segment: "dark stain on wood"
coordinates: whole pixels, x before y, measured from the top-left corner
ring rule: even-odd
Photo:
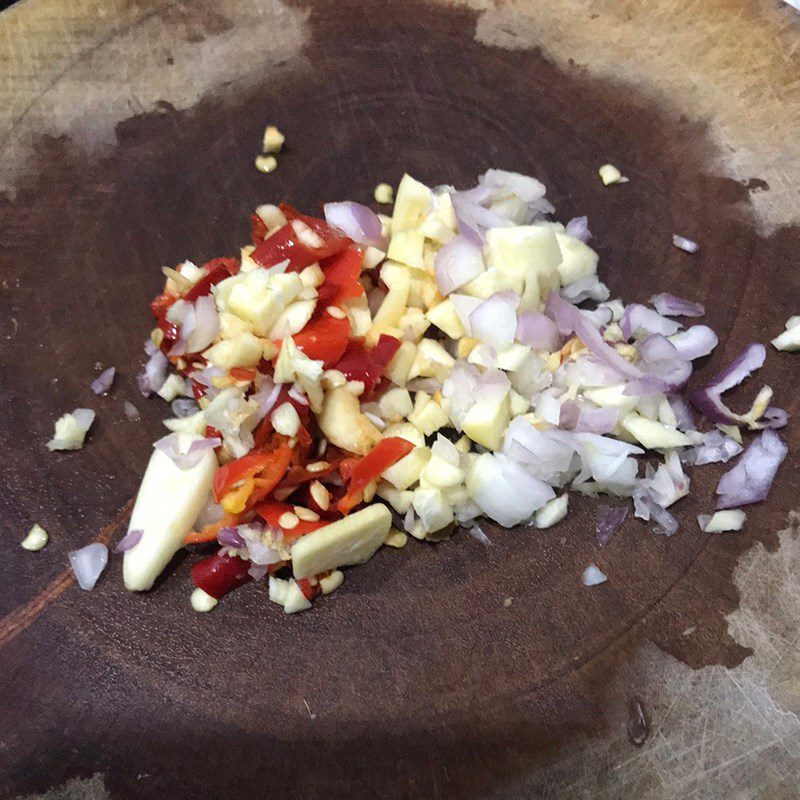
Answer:
[[[244,80],[184,113],[167,106],[119,125],[117,149],[106,158],[88,164],[68,139],[41,139],[37,169],[15,199],[0,203],[4,244],[0,318],[3,324],[0,394],[4,411],[0,476],[6,546],[0,564],[0,617],[27,603],[62,571],[68,550],[90,541],[134,492],[167,406],[137,396],[134,378],[149,325],[146,303],[162,283],[158,266],[234,253],[247,237],[247,215],[256,204],[283,198],[311,211],[324,199],[370,200],[376,182],[396,183],[405,169],[426,182],[468,185],[490,165],[532,173],[547,183],[560,220],[588,213],[605,281],[625,299],[642,301],[658,290],[676,289],[704,303],[723,344],[698,377],[709,376],[751,340],[767,341],[797,309],[799,232],[790,228],[763,239],[737,213],[750,188],[708,173],[712,153],[705,132],[623,87],[561,74],[538,53],[489,49],[473,42],[474,14],[423,4],[315,3],[306,64],[284,79]],[[0,794],[41,790],[73,776],[104,772],[113,797],[345,796],[403,798],[502,796],[506,779],[535,770],[577,735],[599,735],[634,687],[620,686],[620,670],[640,641],[648,639],[692,666],[739,663],[749,653],[728,635],[725,617],[739,602],[731,577],[740,553],[758,539],[771,546],[794,501],[798,435],[789,430],[791,451],[767,505],[751,509],[745,533],[707,537],[698,530],[694,515],[709,510],[720,467],[697,471],[692,495],[676,507],[682,530],[671,539],[657,537],[631,518],[601,552],[594,539],[594,504],[574,496],[569,520],[551,531],[496,532],[491,550],[463,535],[439,547],[419,545],[379,553],[367,566],[348,571],[345,587],[306,615],[285,617],[258,585],[233,594],[208,616],[190,611],[188,562],[149,595],[125,594],[117,557],[92,595],[70,588],[26,630],[0,650],[0,686],[4,700]],[[43,449],[57,415],[82,404],[98,410],[98,421],[83,452],[53,456]],[[798,377],[794,365],[772,352],[756,382],[767,381],[793,416],[798,412]],[[278,123],[290,143],[274,175],[260,175],[252,165],[265,123]],[[97,363],[117,366],[121,376],[108,398],[94,398],[87,389]],[[39,554],[26,554],[14,544],[35,520],[53,532],[51,544]],[[626,186],[602,187],[595,170],[610,160],[632,179]],[[593,560],[610,576],[593,590],[581,586],[580,571]],[[702,250],[692,257],[671,247],[673,232],[696,239]],[[128,422],[122,410],[125,397],[142,409],[142,422]]]

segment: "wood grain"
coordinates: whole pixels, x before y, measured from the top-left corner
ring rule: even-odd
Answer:
[[[746,342],[771,338],[797,308],[799,232],[787,227],[767,238],[741,218],[751,190],[710,170],[719,155],[707,127],[605,78],[564,74],[536,50],[491,48],[474,40],[477,15],[469,9],[400,3],[373,5],[351,1],[271,8],[304,46],[286,62],[259,73],[248,70],[179,107],[168,102],[115,124],[112,140],[94,152],[71,122],[70,135],[32,134],[25,170],[0,208],[4,245],[0,319],[8,321],[0,370],[0,399],[6,412],[0,446],[15,457],[1,462],[3,526],[11,543],[35,520],[53,533],[52,545],[34,556],[8,545],[0,562],[0,619],[27,606],[62,574],[67,550],[92,540],[132,495],[166,408],[136,396],[134,379],[149,324],[145,304],[159,286],[159,265],[232,253],[247,236],[247,213],[259,202],[284,198],[312,212],[323,198],[367,200],[377,181],[397,182],[404,169],[429,182],[466,186],[491,164],[528,172],[544,180],[561,219],[588,213],[605,278],[614,291],[636,301],[676,285],[704,303],[723,343],[700,377],[726,363]],[[100,771],[113,797],[296,796],[325,792],[328,797],[510,797],[506,787],[541,772],[576,736],[602,736],[618,717],[638,677],[627,668],[641,642],[652,642],[693,667],[739,664],[751,652],[729,636],[725,617],[739,604],[732,576],[741,552],[759,540],[772,547],[795,498],[798,434],[789,429],[791,452],[768,505],[753,509],[744,536],[705,537],[692,521],[707,509],[720,469],[698,472],[694,493],[677,507],[683,530],[671,539],[657,538],[631,519],[603,552],[594,544],[592,504],[576,498],[568,522],[548,532],[497,532],[491,550],[464,536],[441,546],[417,545],[380,553],[365,567],[349,571],[344,589],[306,615],[286,618],[255,585],[231,596],[211,615],[198,617],[188,607],[188,560],[176,560],[170,578],[145,597],[124,594],[116,559],[93,594],[70,588],[31,626],[0,649],[0,690],[6,700],[0,759],[0,794],[38,791]],[[160,39],[176,32],[219,60],[232,57],[245,22],[231,13],[164,3],[119,7],[129,30],[158,21]],[[53,456],[43,449],[55,416],[80,404],[95,407],[99,420],[83,452]],[[761,375],[793,417],[798,413],[798,373],[794,363],[772,352]],[[289,142],[276,173],[265,177],[251,166],[265,122],[279,123]],[[122,375],[108,399],[88,394],[96,363],[116,365]],[[632,180],[625,187],[602,188],[595,168],[611,158]],[[580,585],[580,572],[591,560],[600,564],[611,580],[591,592]],[[701,253],[691,258],[669,244],[674,231],[701,241]],[[159,87],[170,55],[143,55]],[[128,422],[121,409],[126,397],[142,408],[142,423]],[[81,76],[91,74],[92,48],[79,54]],[[66,65],[47,86],[70,83]]]

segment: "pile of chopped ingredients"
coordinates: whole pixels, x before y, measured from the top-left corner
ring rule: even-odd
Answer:
[[[313,599],[342,585],[344,567],[365,562],[384,544],[402,548],[408,538],[439,542],[461,527],[488,544],[479,520],[547,528],[566,517],[570,492],[632,499],[634,514],[660,535],[674,535],[679,525],[668,509],[690,490],[685,468],[740,458],[719,483],[716,512],[698,518],[707,533],[742,529],[746,516],[738,507],[763,500],[788,449],[774,429],[786,425],[787,413],[770,405],[773,391],[764,386],[746,414],[730,410],[722,396],[765,362],[765,346],[751,343],[731,365],[686,398],[682,392],[697,360],[711,353],[719,339],[708,326],[678,322],[703,316],[704,307],[667,293],[627,306],[600,281],[585,216],[559,225],[539,180],[491,168],[473,189],[430,188],[406,174],[397,190],[391,218],[352,201],[326,203],[323,219],[304,215],[288,204],[259,206],[252,218],[252,242],[238,257],[166,268],[166,285],[150,306],[157,323],[146,346],[149,359],[138,381],[142,393],[171,400],[174,417],[164,422],[170,433],[156,442],[122,543],[124,582],[128,590],[148,590],[179,548],[215,549],[192,566],[194,608],[209,611],[223,595],[249,582],[267,582],[270,599],[290,613],[308,609]],[[83,587],[92,587],[108,556],[102,544],[71,553]],[[85,413],[59,419],[54,447],[79,446],[91,421]],[[628,504],[598,505],[597,540],[604,546],[627,517]],[[791,322],[776,341],[797,347],[800,327]],[[607,577],[593,564],[582,574],[585,585],[601,584]],[[107,369],[92,388],[104,394],[115,377]],[[758,432],[745,450],[742,430]]]

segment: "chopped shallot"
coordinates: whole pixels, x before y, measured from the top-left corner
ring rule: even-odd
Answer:
[[[108,549],[106,545],[99,543],[94,543],[68,553],[69,560],[81,590],[93,590],[100,575],[106,567],[108,560]]]
[[[680,235],[673,234],[672,238],[672,242],[674,246],[688,253],[695,253],[698,251],[699,247],[697,243]]]
[[[761,501],[766,498],[778,469],[788,453],[788,448],[779,435],[771,430],[765,430],[747,449],[739,459],[734,467],[721,478],[716,491],[718,495],[717,509],[729,509]]]
[[[91,384],[91,388],[94,393],[98,395],[104,395],[108,393],[114,381],[116,370],[114,367],[109,367],[100,374]]]
[[[588,587],[598,585],[607,581],[608,579],[607,575],[594,564],[590,564],[582,573],[582,583]]]

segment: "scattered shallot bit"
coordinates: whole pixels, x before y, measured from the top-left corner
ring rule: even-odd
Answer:
[[[307,465],[306,470],[310,473],[314,473],[321,472],[329,468],[330,464],[325,461],[316,461],[318,462],[313,462]]]
[[[607,186],[613,184],[627,183],[629,179],[621,174],[618,168],[610,164],[605,164],[599,168],[598,173],[604,185]]]
[[[295,528],[299,523],[299,518],[294,512],[285,512],[278,518],[279,526],[283,529],[289,530]]]
[[[294,506],[294,513],[300,520],[312,522],[319,521],[320,518],[318,514],[310,509],[300,506]]]
[[[330,506],[330,494],[323,484],[316,480],[310,484],[310,492],[311,496],[319,508],[324,511],[328,510]]]
[[[114,381],[116,373],[116,369],[113,367],[109,367],[102,372],[91,384],[91,388],[94,393],[98,395],[104,395],[108,393]]]
[[[270,156],[258,155],[255,159],[255,165],[256,169],[265,174],[273,172],[277,167],[277,161],[274,156]]]
[[[124,413],[130,420],[135,421],[141,419],[140,413],[137,407],[129,401],[125,399],[124,404]]]
[[[285,137],[276,126],[270,125],[265,128],[263,138],[262,149],[264,153],[276,153],[280,151],[285,141]]]
[[[582,583],[586,586],[592,586],[600,584],[608,580],[607,576],[594,564],[590,564],[584,571],[582,574]]]
[[[342,319],[346,318],[346,313],[342,309],[337,306],[331,305],[326,308],[326,312],[332,317],[338,319]]]
[[[680,235],[673,234],[672,238],[672,242],[674,246],[688,253],[695,253],[698,251],[699,247],[697,243]]]
[[[649,729],[641,702],[638,698],[633,697],[629,702],[626,728],[629,740],[635,745],[641,746],[646,739],[649,732]]]
[[[374,190],[374,198],[376,203],[389,205],[393,203],[394,199],[394,192],[392,186],[386,183],[379,183]]]
[[[36,522],[31,528],[27,535],[20,544],[26,550],[33,552],[41,550],[49,542],[49,536],[46,530]]]

